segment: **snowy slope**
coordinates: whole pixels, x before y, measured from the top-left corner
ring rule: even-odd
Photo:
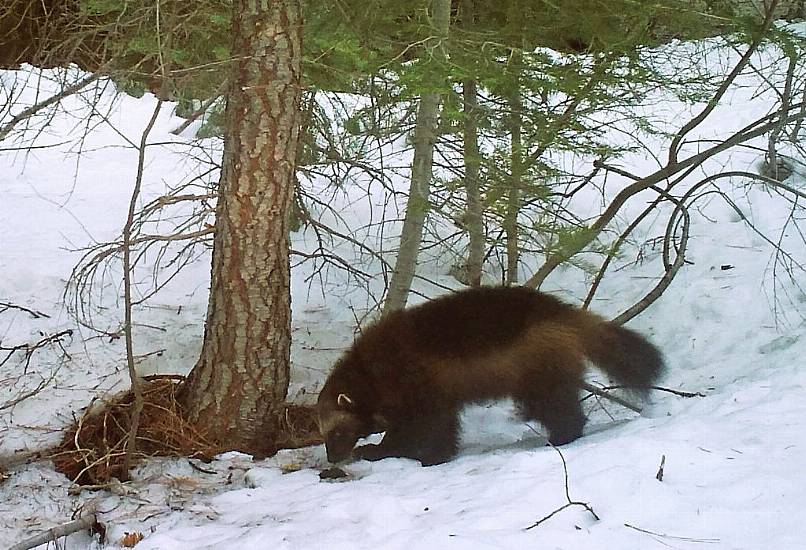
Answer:
[[[524,529],[566,504],[566,479],[560,455],[531,429],[508,420],[505,403],[467,411],[463,449],[456,461],[426,469],[403,458],[349,465],[350,480],[322,483],[317,474],[326,464],[323,447],[286,451],[259,463],[232,452],[203,467],[216,473],[202,474],[183,461],[153,460],[139,470],[132,494],[109,491],[70,497],[68,481],[44,464],[20,469],[0,485],[0,548],[67,519],[77,503],[97,498],[112,542],[132,531],[146,535],[137,548],[171,550],[246,548],[463,548],[648,549],[652,548],[803,549],[806,529],[798,514],[806,505],[806,399],[806,323],[806,296],[785,276],[772,280],[771,248],[727,207],[713,200],[693,219],[688,261],[666,293],[630,326],[648,335],[665,353],[669,367],[663,387],[701,392],[705,397],[685,398],[658,391],[641,418],[606,404],[612,420],[594,404],[585,437],[563,448],[570,499],[590,504],[600,520],[578,505],[567,508],[531,530]],[[63,285],[80,254],[70,250],[113,238],[120,230],[134,176],[137,154],[120,134],[136,142],[156,103],[153,97],[110,99],[103,105],[109,114],[83,141],[80,162],[75,152],[89,108],[78,97],[68,100],[36,144],[63,144],[30,152],[0,151],[0,299],[49,314],[47,319],[9,310],[0,313],[0,338],[4,347],[73,328],[73,336],[34,355],[28,369],[14,359],[0,368],[0,404],[53,375],[55,380],[39,394],[0,414],[0,452],[5,453],[54,440],[60,427],[94,395],[124,386],[123,343],[78,327],[63,306]],[[292,397],[313,394],[336,356],[353,339],[354,312],[367,307],[368,298],[333,275],[323,287],[304,265],[293,273],[294,335]],[[139,365],[143,372],[186,372],[198,352],[209,277],[209,257],[203,256],[146,307],[138,309],[137,353],[150,355]],[[204,170],[185,155],[199,145],[168,133],[180,123],[167,105],[154,130],[145,175],[144,201]],[[613,316],[640,298],[657,278],[657,262],[648,261],[610,274],[592,309]],[[791,212],[776,195],[737,186],[732,196],[758,227],[776,236]],[[721,135],[770,107],[749,88],[737,90],[702,129],[702,136]],[[583,298],[588,278],[576,268],[562,269],[547,282],[547,288],[573,302]],[[99,319],[115,330],[117,280],[112,271]],[[744,152],[714,161],[736,169],[752,168],[759,154]],[[85,533],[69,537],[67,548],[99,548]],[[653,160],[636,156],[627,160],[635,171],[648,170]],[[441,267],[425,266],[433,278],[455,287]],[[665,220],[641,228],[641,237],[658,236]],[[294,247],[312,246],[310,235],[296,235]],[[663,482],[654,479],[663,455],[666,461]],[[806,263],[806,251],[792,243],[795,258]],[[783,243],[800,242],[790,226]],[[804,179],[793,175],[788,184],[806,188]],[[1,73],[5,83],[25,73]],[[681,106],[669,101],[670,116]],[[636,255],[627,251],[623,265]],[[211,143],[200,145],[214,155]],[[593,198],[582,209],[598,205]]]

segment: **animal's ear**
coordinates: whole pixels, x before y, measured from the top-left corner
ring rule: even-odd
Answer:
[[[348,395],[344,393],[340,393],[337,398],[337,404],[342,407],[348,407],[352,405],[353,405],[353,400]]]

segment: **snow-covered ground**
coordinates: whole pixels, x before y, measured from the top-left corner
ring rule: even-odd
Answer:
[[[184,460],[152,460],[138,469],[132,488],[71,496],[69,481],[45,463],[17,469],[0,486],[0,548],[67,519],[80,503],[96,499],[112,545],[128,531],[145,535],[137,548],[169,550],[248,548],[462,548],[650,549],[654,548],[803,549],[806,525],[798,519],[806,503],[806,322],[806,295],[782,273],[773,281],[772,248],[728,207],[714,198],[693,218],[687,263],[662,297],[629,325],[650,337],[664,352],[669,366],[662,386],[705,394],[691,399],[657,391],[641,417],[606,404],[610,416],[593,405],[585,437],[561,449],[563,459],[532,430],[509,419],[506,403],[477,407],[465,413],[462,451],[456,461],[428,468],[402,458],[350,465],[348,481],[322,482],[317,474],[326,464],[323,447],[286,451],[261,462],[232,452],[197,471]],[[0,455],[54,442],[61,427],[94,396],[125,387],[123,342],[78,326],[64,305],[64,285],[81,254],[74,249],[115,238],[121,229],[135,174],[137,153],[127,141],[136,142],[157,101],[152,98],[105,98],[93,130],[79,143],[88,110],[77,97],[67,100],[35,144],[55,146],[23,151],[11,140],[0,143],[0,299],[49,316],[0,307],[0,345],[9,347],[72,329],[56,343],[34,353],[27,368],[19,352],[0,368],[0,406],[53,377],[39,393],[0,413]],[[339,352],[347,346],[369,299],[332,272],[325,285],[304,266],[293,271],[294,340],[291,397],[310,400]],[[143,355],[141,372],[187,372],[199,351],[210,259],[204,254],[136,314],[136,353]],[[188,160],[216,154],[212,145],[169,134],[180,122],[166,105],[153,132],[145,170],[143,203],[205,170],[203,163]],[[798,262],[806,263],[806,251],[789,220],[791,209],[779,196],[758,188],[749,190],[738,183],[730,195],[758,229],[780,239]],[[657,251],[648,250],[645,262],[610,273],[591,309],[612,317],[639,299],[657,279]],[[718,136],[766,112],[770,105],[751,88],[737,89],[700,130],[702,136]],[[571,301],[581,300],[590,277],[569,267],[550,278],[545,287]],[[113,266],[102,286],[105,298],[95,321],[114,332],[120,279]],[[725,169],[752,170],[761,153],[744,151],[719,158]],[[570,506],[531,530],[524,529],[567,503],[566,487],[572,500],[588,503],[600,520],[580,506]],[[66,539],[65,548],[99,548],[98,542],[82,532]],[[442,265],[424,266],[432,278],[455,287]],[[658,236],[666,220],[641,227],[639,237]],[[653,160],[636,156],[628,159],[637,173],[650,168]],[[0,73],[4,86],[34,73]],[[795,174],[787,183],[804,190],[806,179]],[[310,235],[296,234],[295,247],[309,246]],[[624,214],[639,212],[645,203],[635,199]],[[662,457],[666,457],[663,481],[655,479]],[[621,266],[635,258],[635,248],[625,251]],[[32,92],[24,92],[16,101],[32,101]],[[668,102],[671,121],[677,104]]]

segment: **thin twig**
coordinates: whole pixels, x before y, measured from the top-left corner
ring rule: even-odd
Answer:
[[[62,347],[65,356],[69,356],[61,345],[61,339],[66,336],[72,336],[73,329],[67,329],[54,334],[46,336],[33,344],[29,343],[19,344],[15,346],[7,347],[0,345],[0,351],[8,351],[9,353],[0,363],[0,368],[11,358],[16,351],[25,350],[25,364],[23,370],[26,374],[34,352],[50,344],[56,344]]]
[[[55,378],[56,373],[55,371],[47,378],[42,378],[35,388],[25,392],[10,400],[0,405],[0,411],[2,411],[13,408],[18,404],[38,394],[48,386]]]
[[[607,392],[607,388],[600,388],[592,384],[585,382],[581,382],[580,387],[585,390],[599,397],[612,401],[621,405],[640,414],[643,410],[641,408],[615,395],[613,395]]]
[[[124,331],[128,369],[134,398],[134,405],[131,415],[131,420],[129,433],[121,475],[121,481],[127,481],[132,459],[136,451],[136,437],[143,405],[143,397],[141,383],[137,374],[133,348],[132,325],[132,289],[131,274],[133,266],[131,260],[131,237],[137,203],[142,183],[144,169],[146,148],[148,136],[157,120],[163,102],[159,98],[152,114],[141,136],[139,147],[139,152],[136,178],[130,201],[127,220],[123,230],[123,273],[124,295]]]
[[[561,451],[555,446],[549,442],[548,444],[558,453],[562,462],[564,477],[565,494],[567,503],[534,523],[524,528],[527,531],[537,527],[555,515],[569,507],[576,506],[581,506],[591,514],[597,522],[600,518],[594,511],[590,505],[584,502],[578,501],[573,501],[570,496],[569,479],[566,461]],[[527,424],[527,425],[534,433],[538,433],[532,426]]]
[[[22,121],[27,119],[44,109],[79,91],[91,83],[99,79],[104,74],[101,72],[95,72],[67,87],[63,89],[58,93],[25,109],[16,115],[13,116],[9,122],[0,127],[0,141],[6,137],[14,128],[18,124]]]
[[[171,131],[172,134],[179,135],[183,132],[194,122],[203,115],[204,115],[211,105],[225,93],[229,84],[229,82],[226,78],[211,95],[208,99],[203,102],[199,109],[193,113],[179,126],[175,129]]]
[[[685,261],[685,252],[689,237],[690,217],[685,205],[679,200],[653,186],[657,190],[677,205],[669,219],[664,239],[664,252],[669,250],[676,224],[678,214],[682,215],[683,222],[682,233],[674,262],[668,268],[655,287],[638,302],[610,321],[615,324],[622,325],[645,310],[660,297],[670,284]]]
[[[646,388],[648,389],[670,393],[678,396],[687,398],[702,397],[706,397],[706,395],[701,392],[689,392],[658,386],[653,385]],[[599,388],[597,388],[603,391],[606,391],[614,389],[628,389],[628,386],[618,385],[612,385]]]
[[[726,77],[717,90],[700,113],[686,123],[677,133],[670,144],[669,150],[668,165],[677,164],[678,154],[686,135],[700,124],[711,114],[730,87],[748,63],[760,46],[774,20],[774,12],[780,0],[772,0],[766,10],[765,16],[760,29],[744,54]]]
[[[215,474],[219,473],[214,470],[206,469],[194,463],[192,460],[188,459],[187,461],[191,468],[202,473],[209,474]]]
[[[39,311],[30,309],[19,305],[6,302],[0,302],[0,313],[1,313],[9,309],[15,309],[23,311],[29,313],[34,319],[43,318],[50,318],[50,316],[46,314]]]
[[[657,537],[665,538],[689,542],[704,543],[716,543],[720,542],[720,538],[698,538],[675,536],[656,532],[641,528],[625,523],[624,526],[642,533],[651,535]]]

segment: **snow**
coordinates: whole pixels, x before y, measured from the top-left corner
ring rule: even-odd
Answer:
[[[804,548],[806,527],[797,513],[806,507],[806,369],[802,360],[806,353],[806,294],[780,271],[773,278],[773,249],[729,207],[712,197],[693,218],[687,264],[661,298],[629,324],[661,347],[669,364],[663,387],[703,393],[691,399],[657,391],[641,417],[607,404],[607,415],[594,403],[584,437],[558,451],[545,446],[540,426],[528,427],[511,420],[508,403],[486,404],[464,412],[462,449],[455,461],[427,468],[405,458],[350,464],[347,481],[319,481],[319,471],[327,466],[323,447],[284,451],[262,461],[230,452],[197,470],[186,460],[152,459],[137,469],[133,484],[74,496],[70,482],[46,463],[16,468],[0,486],[0,548],[68,519],[80,503],[97,500],[112,543],[131,531],[146,535],[136,548],[168,550],[247,548],[510,549],[532,547],[581,550],[713,547],[721,549]],[[54,377],[40,393],[0,413],[0,455],[57,441],[60,429],[95,396],[124,388],[122,341],[76,325],[65,304],[64,286],[85,245],[114,239],[121,228],[134,177],[137,153],[127,141],[136,142],[157,101],[152,97],[116,97],[107,89],[86,137],[80,139],[91,110],[81,98],[68,98],[35,143],[57,145],[28,152],[0,150],[0,302],[11,302],[50,315],[39,319],[19,309],[0,312],[0,342],[7,347],[71,329],[72,335],[33,354],[28,367],[16,356],[0,367],[0,405]],[[311,267],[302,264],[293,273],[294,340],[290,397],[310,401],[338,353],[351,343],[355,324],[372,301],[364,291],[331,271],[325,279],[311,278]],[[136,353],[144,355],[140,372],[187,372],[199,351],[209,277],[209,253],[201,249],[199,257],[145,307],[137,308]],[[204,162],[189,159],[217,155],[218,143],[169,134],[180,122],[167,104],[159,117],[148,153],[142,204],[204,171]],[[607,277],[591,308],[612,317],[639,299],[657,279],[659,251],[647,247],[645,261],[627,268],[642,240],[661,234],[666,219],[657,218],[641,228],[641,235]],[[725,188],[753,225],[781,240],[798,262],[806,263],[806,252],[789,220],[791,207],[776,194],[738,182]],[[723,136],[771,108],[747,76],[699,131],[697,136]],[[96,290],[105,309],[94,310],[98,324],[113,332],[119,321],[119,268],[111,267]],[[574,303],[583,299],[591,275],[569,266],[548,279],[547,288]],[[0,72],[6,90],[17,79],[32,78],[30,86],[17,88],[12,114],[34,100],[32,85],[38,71]],[[745,150],[714,159],[710,166],[751,171],[762,153]],[[351,221],[366,216],[374,203],[343,196]],[[572,500],[587,503],[601,519],[575,504],[530,530],[524,529],[566,504],[566,488]],[[65,548],[100,548],[98,540],[80,532],[67,538]],[[623,161],[637,174],[651,170],[656,160],[635,154]],[[456,287],[437,260],[424,268],[434,280]],[[686,107],[669,98],[661,112],[671,120]],[[599,208],[601,200],[589,197],[573,205],[587,214]],[[295,234],[294,247],[313,247],[311,235]],[[786,183],[804,190],[806,178],[796,173]],[[619,223],[645,206],[635,198]],[[23,146],[22,137],[0,143],[0,149]],[[145,267],[138,275],[144,289],[151,274]],[[666,457],[662,482],[655,479],[662,457]],[[176,222],[164,218],[160,231]]]

